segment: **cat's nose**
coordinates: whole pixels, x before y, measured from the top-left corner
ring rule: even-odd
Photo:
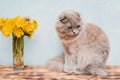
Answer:
[[[77,33],[73,31],[73,34]]]
[[[72,33],[73,32],[75,34],[79,33],[78,32],[78,30],[73,29]]]

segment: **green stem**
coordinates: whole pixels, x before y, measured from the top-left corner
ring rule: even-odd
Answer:
[[[17,37],[13,35],[13,62],[14,68],[18,68],[18,69],[22,67],[23,66],[24,66],[23,58],[24,52],[23,54],[24,50],[24,36],[23,36],[19,38],[17,38]]]

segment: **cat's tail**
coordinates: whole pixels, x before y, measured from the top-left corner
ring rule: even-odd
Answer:
[[[63,71],[64,63],[64,56],[62,54],[61,56],[57,56],[53,58],[48,61],[46,67],[52,70],[62,72]]]

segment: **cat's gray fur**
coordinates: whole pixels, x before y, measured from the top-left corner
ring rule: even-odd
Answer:
[[[81,17],[78,12],[69,10],[71,11],[65,11],[60,14],[57,20],[56,24],[56,28],[58,35],[59,36],[64,48],[65,54],[62,56],[58,56],[50,60],[49,60],[47,65],[50,69],[58,71],[62,71],[70,73],[81,74],[90,74],[95,75],[106,76],[107,74],[107,73],[104,68],[105,66],[105,64],[109,54],[109,48],[110,48],[108,39],[105,34],[97,25],[89,23],[84,23],[86,22],[82,21]]]

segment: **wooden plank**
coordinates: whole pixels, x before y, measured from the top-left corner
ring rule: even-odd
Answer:
[[[70,74],[62,72],[54,72],[47,69],[43,67],[39,66],[25,66],[25,70],[23,71],[18,71],[20,72],[16,71],[13,71],[13,67],[11,66],[5,66],[1,65],[0,68],[0,80],[120,80],[120,66],[106,66],[106,70],[108,71],[109,75],[105,77],[96,76],[88,75],[80,75]]]

